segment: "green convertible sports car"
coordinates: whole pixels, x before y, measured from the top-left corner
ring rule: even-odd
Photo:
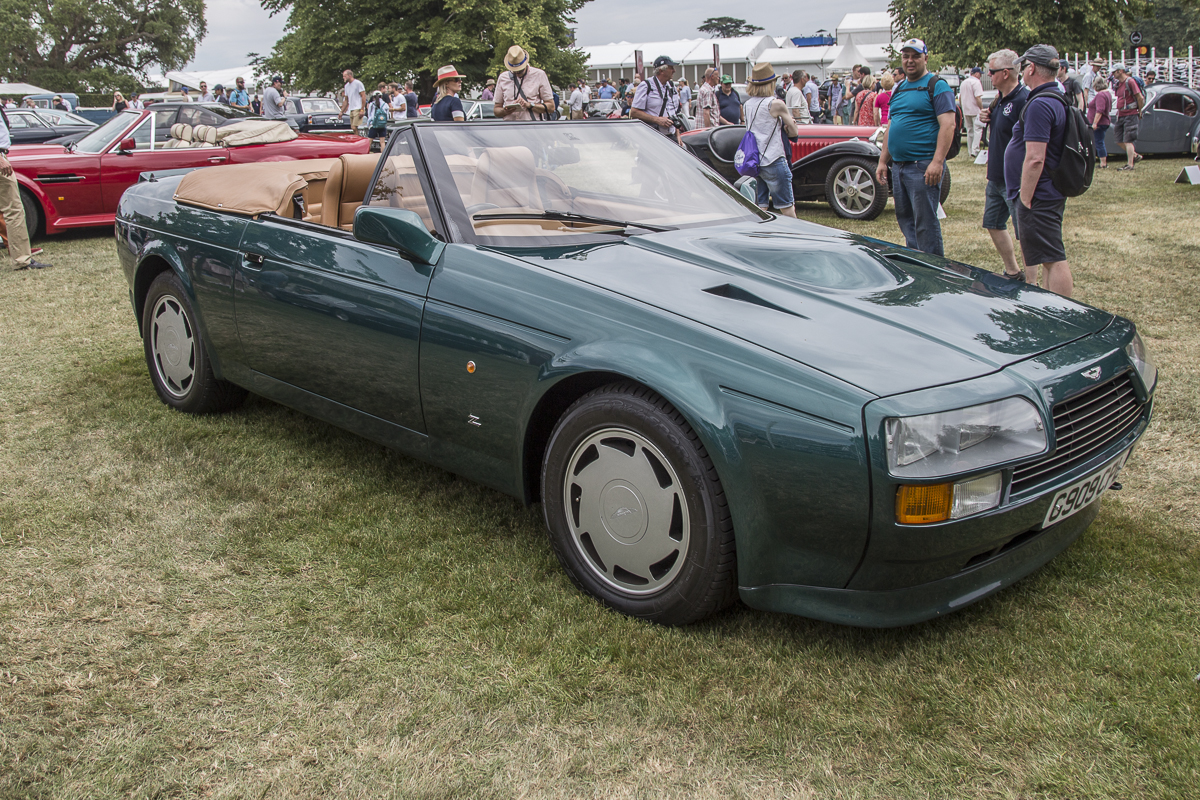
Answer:
[[[147,174],[121,198],[115,234],[154,387],[166,404],[194,414],[232,409],[252,391],[527,501],[542,503],[551,546],[577,586],[623,613],[671,625],[700,620],[739,598],[750,606],[861,626],[902,626],[951,612],[1021,579],[1063,550],[1085,530],[1151,417],[1156,371],[1131,321],[957,262],[761,211],[695,158],[640,123],[478,123],[464,126],[417,121],[394,131],[382,155],[212,167],[184,174]]]

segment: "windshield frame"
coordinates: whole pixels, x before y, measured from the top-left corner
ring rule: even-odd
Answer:
[[[72,151],[76,153],[83,153],[97,155],[105,153],[121,141],[123,133],[131,129],[136,122],[142,118],[146,111],[132,110],[127,109],[116,114],[108,120],[89,131],[75,143]],[[97,150],[87,149],[86,145],[91,140],[104,140]],[[114,129],[118,134],[109,139],[104,138]]]
[[[569,133],[572,128],[592,134],[599,131],[611,131],[642,138],[642,146],[663,138],[639,121],[584,122],[508,122],[487,120],[474,122],[464,127],[426,121],[413,121],[412,130],[435,190],[436,200],[453,241],[498,248],[558,247],[597,243],[611,243],[613,239],[611,227],[604,231],[582,231],[570,236],[487,236],[476,232],[439,141],[442,130],[452,135],[468,130],[482,134],[493,127],[509,132],[516,126],[526,126],[532,134],[550,124],[555,133]],[[692,168],[747,213],[743,216],[734,215],[692,222],[681,222],[668,220],[629,220],[633,223],[645,221],[652,225],[676,229],[692,229],[739,222],[754,223],[770,220],[773,216],[752,203],[716,172],[699,160],[687,157],[686,152],[662,139],[663,147],[675,147],[683,156],[677,168]],[[649,235],[653,232],[631,224],[628,235]],[[639,198],[639,204],[656,204],[652,198]]]

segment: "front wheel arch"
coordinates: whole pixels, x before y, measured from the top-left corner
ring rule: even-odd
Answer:
[[[20,194],[29,238],[31,242],[37,237],[45,234],[45,227],[46,213],[40,202],[33,192],[26,187],[20,186]]]

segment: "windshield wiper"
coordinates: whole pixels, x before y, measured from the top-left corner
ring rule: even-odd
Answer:
[[[654,232],[664,232],[676,229],[671,227],[657,226],[631,221],[625,221],[561,211],[547,211],[539,213],[522,213],[474,214],[473,219],[484,220],[525,219],[534,220],[552,220],[596,224],[610,225],[618,227],[638,227]]]

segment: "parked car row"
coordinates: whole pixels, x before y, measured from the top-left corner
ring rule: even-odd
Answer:
[[[366,153],[370,142],[350,134],[300,134],[290,141],[232,147],[171,139],[172,125],[220,127],[255,117],[223,105],[194,103],[158,103],[144,110],[125,110],[70,143],[14,146],[7,157],[15,170],[31,235],[58,233],[70,228],[111,225],[122,192],[137,181],[140,173],[232,163],[293,160],[335,157],[344,153]]]

